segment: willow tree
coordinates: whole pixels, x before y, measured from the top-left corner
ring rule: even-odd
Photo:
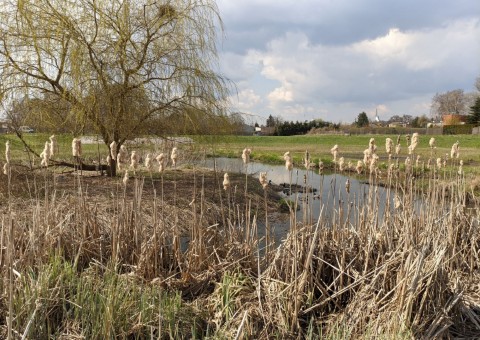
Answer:
[[[223,31],[217,5],[211,0],[5,0],[0,11],[0,80],[5,97],[13,99],[25,96],[29,98],[55,97],[69,104],[69,114],[74,116],[76,120],[88,122],[102,137],[108,147],[114,140],[118,146],[141,133],[154,121],[169,116],[174,112],[189,106],[210,115],[223,114],[228,89],[226,80],[218,73],[217,56],[217,35]],[[116,164],[112,161],[111,168],[114,175]]]

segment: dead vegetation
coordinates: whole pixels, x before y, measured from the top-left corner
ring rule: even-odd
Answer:
[[[137,174],[124,184],[121,179],[53,174],[47,171],[34,175],[12,171],[2,190],[1,279],[2,332],[3,336],[39,338],[272,338],[475,338],[480,337],[480,240],[478,203],[467,205],[468,184],[463,175],[446,168],[434,169],[421,178],[414,170],[392,166],[382,181],[390,183],[387,202],[380,202],[376,188],[378,170],[369,168],[371,186],[366,200],[351,205],[352,214],[343,211],[343,205],[336,206],[333,214],[322,213],[316,222],[297,221],[295,208],[290,209],[291,227],[281,244],[274,244],[268,233],[268,212],[275,210],[275,194],[267,188],[265,193],[257,179],[243,175],[230,174],[231,185],[226,192],[222,186],[223,175],[201,170],[170,170],[161,175]],[[261,222],[267,225],[266,239],[260,236]],[[339,201],[352,199],[349,195],[337,197]]]

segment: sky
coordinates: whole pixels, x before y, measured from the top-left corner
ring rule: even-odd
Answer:
[[[462,88],[466,93],[475,91],[475,79],[480,76],[480,0],[216,0],[225,29],[224,38],[219,45],[220,71],[236,85],[230,99],[231,111],[246,113],[247,121],[262,124],[269,115],[280,116],[285,120],[302,121],[316,119],[338,123],[352,123],[360,112],[366,112],[370,119],[374,119],[376,111],[382,121],[394,115],[429,115],[434,94]]]

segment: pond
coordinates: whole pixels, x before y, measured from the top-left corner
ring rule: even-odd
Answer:
[[[312,224],[317,222],[322,211],[321,222],[323,226],[332,227],[340,225],[347,227],[354,226],[362,213],[370,212],[373,217],[380,223],[383,219],[387,207],[392,207],[393,195],[389,189],[378,186],[372,186],[360,180],[354,175],[347,176],[337,173],[331,173],[320,175],[317,170],[307,170],[295,167],[290,173],[281,165],[273,165],[256,162],[250,162],[246,167],[241,159],[229,158],[217,158],[215,159],[207,159],[206,166],[211,169],[215,169],[221,173],[243,173],[247,172],[258,179],[260,172],[267,172],[267,179],[281,188],[280,194],[287,200],[298,206],[295,216],[295,221],[307,224]],[[276,239],[280,239],[285,236],[290,227],[289,214],[283,214],[287,216],[273,224]],[[350,186],[349,192],[347,192],[346,185],[348,179]]]

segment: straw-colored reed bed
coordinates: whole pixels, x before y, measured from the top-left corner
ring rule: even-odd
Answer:
[[[395,156],[390,157],[388,171],[379,172],[371,154],[359,170],[371,178],[367,200],[350,204],[347,212],[340,204],[333,213],[324,212],[312,223],[297,220],[295,206],[290,207],[291,230],[280,244],[274,244],[268,212],[272,209],[269,184],[264,174],[260,181],[245,175],[208,174],[202,171],[168,170],[153,177],[142,169],[135,169],[137,174],[123,181],[123,176],[103,183],[74,174],[58,176],[45,169],[34,175],[19,175],[9,164],[2,195],[2,225],[0,243],[2,337],[42,339],[51,338],[71,339],[218,338],[328,338],[332,339],[383,338],[480,338],[480,211],[475,197],[467,202],[468,187],[456,157],[429,169],[412,165],[396,166]],[[375,184],[382,175],[392,197],[382,211]],[[267,227],[265,238],[259,239],[259,221]],[[340,194],[339,201],[349,200],[350,196]],[[286,171],[292,171],[287,157]],[[338,157],[336,170],[341,171]]]

